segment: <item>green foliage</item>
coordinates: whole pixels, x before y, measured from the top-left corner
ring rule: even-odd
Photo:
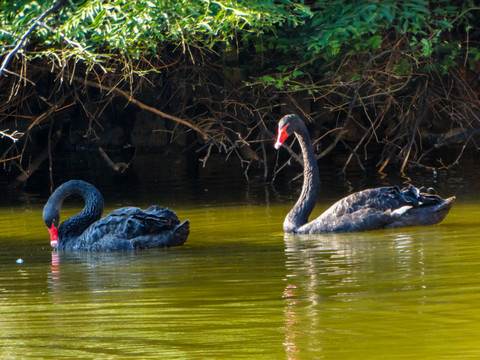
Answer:
[[[48,19],[47,24],[61,32],[69,39],[77,42],[92,52],[106,52],[127,54],[137,58],[142,55],[156,54],[158,47],[165,43],[186,46],[196,45],[209,49],[215,44],[232,38],[239,32],[258,35],[270,29],[276,24],[288,20],[295,24],[299,24],[288,5],[279,5],[272,1],[257,1],[221,0],[216,1],[198,0],[154,0],[142,1],[120,0],[82,0],[68,3],[57,15]],[[17,39],[29,24],[53,3],[48,0],[30,1],[2,2],[0,17],[0,37],[2,54]],[[39,27],[31,40],[39,43],[42,48],[48,47],[51,49],[63,46],[59,36],[52,36],[49,30]]]
[[[402,58],[394,67],[398,71],[397,75],[402,75],[407,71],[422,71],[432,66],[436,67],[444,74],[453,66],[466,63],[473,69],[478,60],[479,42],[464,43],[460,39],[467,33],[473,34],[480,24],[478,14],[480,9],[473,0],[462,1],[436,0],[408,0],[404,1],[388,0],[363,0],[355,2],[346,0],[317,0],[312,5],[309,13],[303,12],[302,26],[285,26],[278,29],[274,36],[264,38],[265,48],[286,54],[281,58],[289,60],[283,63],[283,70],[297,71],[301,68],[306,73],[314,74],[320,72],[327,76],[331,73],[342,74],[342,64],[363,57],[362,63],[380,53],[396,51],[403,54]],[[276,87],[281,82],[286,85],[284,71],[280,74],[269,74],[269,78],[277,78]],[[344,82],[353,78],[343,78]],[[276,63],[277,56],[271,59]],[[480,35],[476,32],[476,39]],[[270,81],[265,84],[274,84]]]
[[[426,67],[434,66],[445,73],[450,67],[465,63],[473,68],[479,59],[479,51],[476,43],[467,44],[458,38],[464,34],[473,35],[478,27],[478,8],[473,0],[460,1],[440,0],[362,0],[358,1],[342,0],[291,1],[276,0],[80,0],[70,1],[56,14],[45,21],[56,33],[40,25],[29,38],[28,56],[72,58],[95,65],[120,54],[130,61],[147,56],[163,57],[166,45],[173,45],[187,54],[192,47],[204,52],[217,52],[219,43],[228,52],[234,38],[238,52],[252,53],[252,45],[255,52],[263,54],[260,66],[265,71],[259,78],[262,83],[280,88],[290,85],[298,88],[298,82],[302,75],[322,74],[327,75],[333,73],[349,58],[372,56],[384,51],[402,51],[410,63],[405,65],[405,59],[398,61],[394,66],[400,76],[408,69],[419,71]],[[0,6],[0,54],[5,54],[38,16],[52,5],[52,0],[1,1]],[[355,73],[342,81],[359,78]],[[72,42],[68,47],[62,35]]]

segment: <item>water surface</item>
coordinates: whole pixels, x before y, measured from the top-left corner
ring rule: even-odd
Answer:
[[[462,197],[462,182],[447,182],[438,185],[444,195],[460,195],[451,213],[441,225],[428,227],[385,230],[362,233],[309,236],[284,236],[281,230],[283,219],[298,194],[298,184],[273,187],[259,183],[196,183],[188,186],[164,184],[161,194],[146,183],[134,188],[101,189],[105,194],[108,210],[127,205],[149,206],[153,197],[163,205],[174,208],[180,218],[191,220],[191,233],[185,245],[177,248],[113,253],[69,253],[52,251],[41,213],[46,194],[26,194],[12,202],[4,202],[0,210],[0,359],[228,359],[480,359],[480,277],[479,204],[478,195]],[[327,189],[317,205],[316,214],[338,198],[364,184],[346,184],[334,179],[321,185]],[[65,214],[72,215],[82,206],[78,201],[66,204]]]

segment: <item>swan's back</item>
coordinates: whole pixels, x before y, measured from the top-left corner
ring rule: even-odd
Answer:
[[[81,236],[77,238],[72,250],[102,251],[123,250],[140,249],[145,248],[178,246],[183,244],[186,240],[189,233],[189,221],[181,222],[172,210],[154,205],[145,210],[134,207],[127,207],[119,209],[113,211],[103,218],[91,225]]]
[[[454,197],[443,199],[435,193],[433,189],[419,189],[411,185],[401,190],[397,186],[369,189],[352,194],[338,201],[334,204],[315,220],[300,227],[296,233],[357,232],[377,229],[436,224],[442,221],[449,211],[455,199]]]

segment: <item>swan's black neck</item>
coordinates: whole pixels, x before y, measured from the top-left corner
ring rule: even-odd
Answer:
[[[57,188],[48,201],[44,209],[44,219],[49,218],[57,217],[57,222],[64,199],[72,195],[77,195],[82,197],[85,201],[85,207],[80,213],[64,221],[58,228],[59,245],[58,248],[63,248],[65,242],[81,235],[91,224],[100,219],[103,212],[103,208],[104,204],[103,199],[99,191],[92,185],[83,181],[77,180],[71,180]]]
[[[301,195],[292,209],[288,214],[285,219],[283,227],[285,233],[295,233],[298,228],[308,222],[308,218],[312,211],[316,203],[318,194],[320,181],[318,167],[312,143],[307,129],[304,123],[299,118],[296,132],[295,134],[300,144],[303,156],[304,168],[304,177]]]

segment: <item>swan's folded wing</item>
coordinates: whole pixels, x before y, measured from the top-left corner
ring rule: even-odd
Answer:
[[[100,220],[93,224],[85,231],[84,235],[92,240],[91,242],[100,241],[103,236],[109,235],[121,238],[130,239],[134,237],[145,235],[158,233],[172,229],[180,223],[178,218],[173,211],[166,208],[155,207],[144,210],[134,207],[126,207],[113,211]]]
[[[389,187],[384,187],[369,189],[354,193],[340,200],[334,204],[323,213],[331,213],[338,217],[341,217],[348,214],[352,214],[360,211],[361,213],[367,209],[371,209],[382,213],[388,211],[392,212],[408,206],[412,208],[431,206],[441,204],[444,200],[439,195],[423,192],[411,185],[401,190],[397,186]]]
[[[180,222],[178,218],[174,212],[167,208],[163,208],[156,206],[152,206],[145,210],[134,207],[128,207],[116,210],[110,213],[97,224],[101,226],[105,226],[110,234],[117,234],[128,239],[145,235],[156,234],[174,229]]]
[[[435,224],[443,220],[453,203],[454,198],[444,199],[435,194],[422,192],[414,186],[410,186],[401,190],[397,187],[388,187],[369,189],[349,195],[334,204],[316,219],[298,229],[298,233],[345,232],[367,231],[375,229]]]

